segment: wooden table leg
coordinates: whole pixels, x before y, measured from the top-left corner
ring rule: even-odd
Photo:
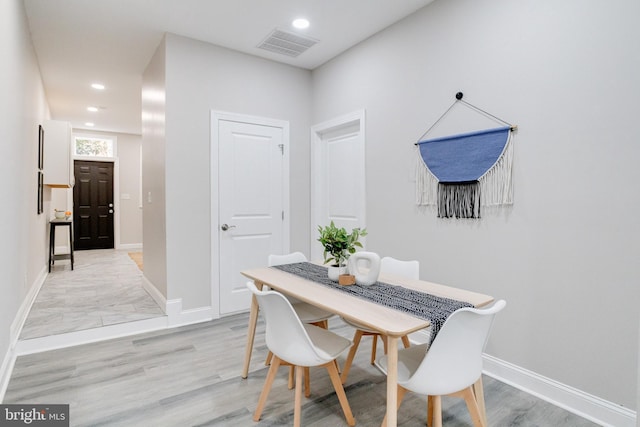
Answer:
[[[255,295],[252,296],[249,321],[248,328],[247,345],[246,343],[245,357],[242,374],[242,378],[247,378],[250,364],[251,356],[253,348],[259,308]],[[263,287],[260,285],[256,284],[256,286]]]
[[[386,413],[387,419],[387,427],[397,427],[397,379],[398,357],[398,337],[388,336],[387,340],[387,409]]]

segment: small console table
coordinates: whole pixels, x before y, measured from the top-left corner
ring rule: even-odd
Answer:
[[[61,259],[70,259],[71,263],[71,268],[73,271],[74,265],[74,255],[73,232],[73,221],[65,219],[54,219],[50,221],[49,258],[49,272],[51,272],[51,268],[55,261]],[[55,254],[55,229],[60,226],[67,226],[69,231],[69,237],[70,253],[66,254]]]

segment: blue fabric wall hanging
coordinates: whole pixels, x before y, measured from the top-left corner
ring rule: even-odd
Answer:
[[[437,205],[438,217],[447,218],[481,218],[481,206],[492,206],[513,204],[512,174],[513,154],[511,139],[512,131],[515,127],[508,125],[496,128],[419,141],[417,145],[419,154],[416,181],[416,204],[421,205]],[[487,113],[463,101],[461,102],[486,114]],[[462,94],[458,93],[456,102],[461,101]]]

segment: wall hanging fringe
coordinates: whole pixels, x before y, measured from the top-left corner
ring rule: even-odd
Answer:
[[[495,206],[513,204],[512,170],[513,162],[512,132],[518,128],[462,100],[462,92],[456,93],[456,100],[434,124],[425,132],[417,143],[416,192],[416,205],[437,205],[438,218],[480,218],[482,206]],[[458,101],[473,109],[503,123],[503,127],[425,140],[424,138]]]

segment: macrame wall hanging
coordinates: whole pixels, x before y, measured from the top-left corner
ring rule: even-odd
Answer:
[[[518,128],[462,100],[463,94],[458,91],[455,102],[447,110],[422,136],[416,144],[418,148],[416,175],[416,205],[436,205],[439,218],[481,218],[481,206],[493,206],[513,204],[512,169],[513,160],[512,133]],[[503,126],[495,128],[430,139],[424,139],[427,135],[450,110],[456,103],[461,103],[477,112],[500,122]]]

